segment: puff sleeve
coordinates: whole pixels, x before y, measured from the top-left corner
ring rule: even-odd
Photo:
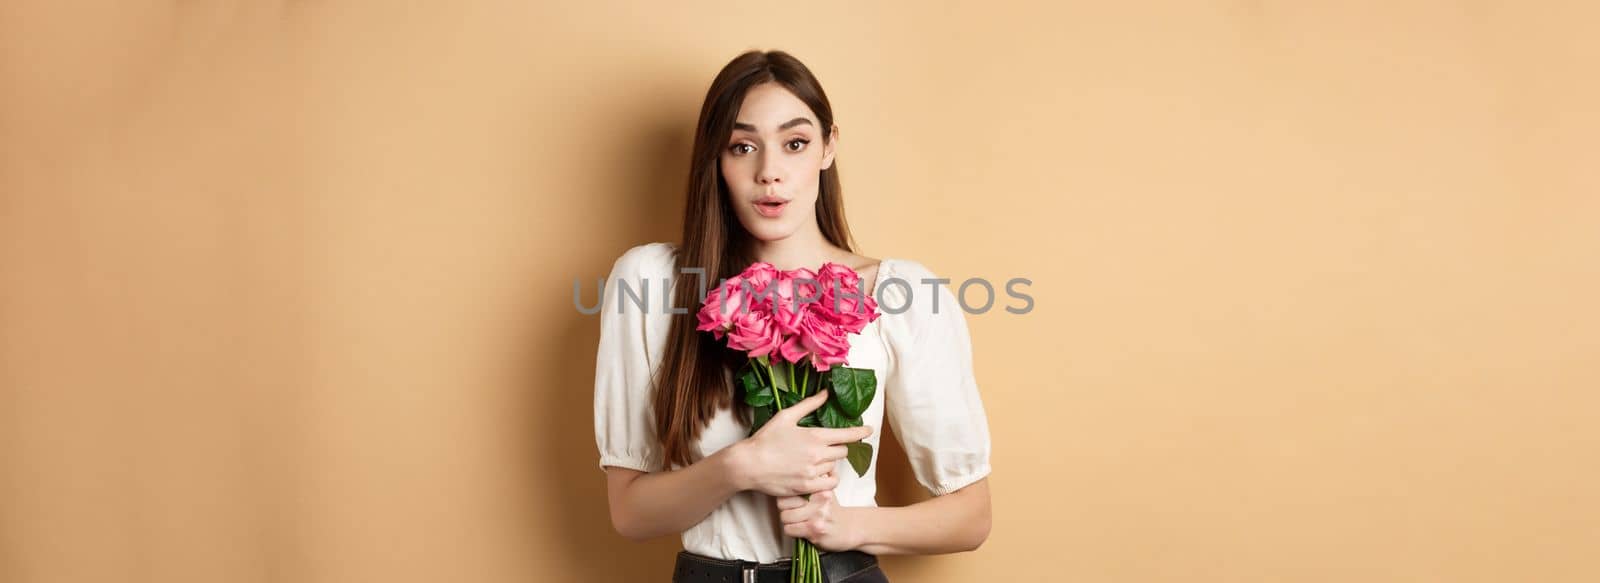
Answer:
[[[600,468],[615,466],[650,472],[662,470],[662,455],[655,435],[651,390],[654,374],[665,339],[665,320],[655,313],[662,305],[662,297],[668,291],[663,278],[670,276],[672,269],[672,248],[662,242],[633,247],[616,260],[604,284],[600,316],[600,334],[595,367],[594,428]],[[640,308],[634,297],[644,298],[645,308]],[[623,294],[623,284],[631,291]]]
[[[901,260],[877,287],[885,314],[880,317],[893,368],[885,382],[886,414],[898,440],[904,448],[917,481],[934,496],[942,496],[976,482],[990,473],[991,442],[986,415],[974,375],[972,349],[964,312],[948,285],[940,283],[937,289],[922,280],[937,277],[918,262]],[[903,308],[903,313],[887,313],[887,309]]]

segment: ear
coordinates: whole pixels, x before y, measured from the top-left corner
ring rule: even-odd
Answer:
[[[831,136],[827,141],[824,148],[824,157],[822,165],[822,169],[826,170],[832,166],[840,139],[840,131],[836,124],[831,127]]]

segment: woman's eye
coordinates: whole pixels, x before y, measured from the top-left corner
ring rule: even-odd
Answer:
[[[799,151],[804,148],[805,145],[809,143],[809,140],[797,138],[797,139],[792,140],[786,144],[791,151]]]
[[[747,153],[754,148],[748,144],[742,143],[733,145],[730,149],[737,154],[743,154]],[[747,147],[750,150],[746,150]]]

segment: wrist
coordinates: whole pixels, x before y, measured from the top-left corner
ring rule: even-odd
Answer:
[[[846,527],[845,537],[847,545],[847,550],[863,550],[871,541],[871,517],[870,512],[874,507],[841,507],[840,511],[844,514],[844,523]]]
[[[751,489],[747,477],[747,451],[742,440],[726,447],[717,453],[721,457],[720,466],[724,482],[730,485],[736,492]]]

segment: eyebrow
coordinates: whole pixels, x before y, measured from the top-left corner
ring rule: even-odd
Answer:
[[[799,125],[811,125],[810,120],[804,117],[798,117],[784,123],[778,127],[779,132]],[[757,132],[757,128],[752,124],[736,121],[734,125],[734,129],[753,132]]]

